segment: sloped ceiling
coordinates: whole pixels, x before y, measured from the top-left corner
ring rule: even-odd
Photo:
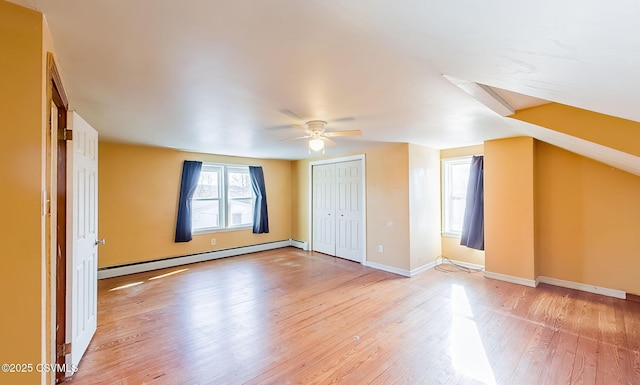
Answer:
[[[543,99],[640,122],[640,111],[635,104],[640,98],[640,36],[637,32],[640,1],[538,1],[534,2],[453,0],[448,2],[359,0],[338,1],[244,0],[230,2],[199,0],[22,0],[18,2],[44,12],[53,35],[58,63],[73,107],[100,132],[102,139],[177,148],[192,151],[267,158],[299,159],[309,157],[305,141],[279,142],[301,132],[288,126],[312,119],[329,120],[329,129],[362,129],[361,138],[339,138],[337,146],[326,149],[329,154],[354,151],[384,142],[409,142],[436,148],[450,148],[480,143],[485,140],[516,135],[527,129],[526,123],[502,118],[444,79],[443,74],[496,87],[503,97],[518,107],[538,104]]]

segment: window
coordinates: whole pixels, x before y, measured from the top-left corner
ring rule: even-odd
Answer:
[[[192,227],[194,231],[213,230],[251,226],[253,221],[253,193],[248,166],[244,166],[204,163],[201,172],[192,203]]]
[[[466,201],[467,189],[472,156],[446,159],[442,160],[442,189],[443,216],[442,221],[443,235],[448,236],[457,237],[461,236]]]

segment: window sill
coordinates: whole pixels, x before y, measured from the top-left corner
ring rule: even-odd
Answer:
[[[203,229],[195,230],[191,233],[194,235],[197,235],[215,233],[229,232],[246,230],[250,230],[254,227],[251,225],[247,225],[249,226],[242,226],[226,228],[210,229]]]
[[[454,238],[460,239],[461,237],[461,233],[447,232],[442,232],[441,234],[443,237]]]

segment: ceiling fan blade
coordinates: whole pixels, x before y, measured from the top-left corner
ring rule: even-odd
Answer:
[[[329,121],[328,124],[340,122],[352,121],[355,120],[355,117],[342,117],[344,118],[334,119]]]
[[[267,130],[277,130],[288,129],[292,128],[292,125],[288,124],[284,124],[286,125],[279,125],[266,127]]]
[[[313,134],[313,131],[310,130],[306,127],[302,125],[290,125],[289,127],[302,130],[306,132],[309,135]]]
[[[324,134],[328,137],[349,136],[357,136],[362,135],[362,131],[360,130],[346,130],[342,131],[337,131],[327,132]]]
[[[292,111],[288,109],[282,109],[277,111],[293,119],[301,121],[304,119]]]
[[[278,141],[283,142],[297,140],[303,139],[307,139],[311,137],[311,135],[307,135],[305,136],[295,137],[291,138],[281,139]]]
[[[321,138],[325,143],[326,146],[335,146],[336,144],[337,143],[325,136],[322,136]]]

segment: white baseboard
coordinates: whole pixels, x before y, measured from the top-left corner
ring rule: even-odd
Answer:
[[[400,275],[406,277],[412,277],[432,268],[435,266],[435,261],[422,266],[415,269],[410,270],[402,269],[374,262],[368,261],[364,261],[362,264],[365,266],[384,271]]]
[[[567,288],[598,294],[621,299],[626,299],[626,292],[620,290],[605,288],[597,286],[580,283],[569,281],[562,280],[554,278],[542,276],[539,276],[537,280],[538,282],[552,285]]]
[[[408,270],[398,268],[370,261],[364,261],[362,264],[365,266],[384,271],[396,274],[407,277],[411,277],[411,272]]]
[[[103,268],[98,270],[98,279],[102,279],[148,271],[194,263],[234,256],[261,251],[269,250],[291,246],[292,240],[284,240],[273,242],[235,248],[219,250],[197,254],[176,257],[159,260],[138,263],[130,265]]]
[[[299,248],[305,251],[308,251],[309,249],[309,244],[310,243],[301,241],[290,239],[290,245],[294,247]]]
[[[468,268],[476,270],[483,270],[486,266],[482,265],[461,261],[448,258],[447,257],[448,260],[457,265]],[[435,265],[439,265],[436,260],[434,267]]]
[[[102,279],[172,267],[222,258],[292,246],[308,251],[308,243],[290,239],[275,242],[214,251],[204,253],[139,263],[131,265],[103,268],[98,271],[98,279]],[[618,290],[542,276],[534,280],[485,271],[483,275],[487,278],[494,279],[530,287],[537,287],[538,283],[543,283],[607,296],[626,300],[626,292]],[[370,261],[364,261],[362,265],[407,277],[413,277],[436,266],[436,260],[410,271]],[[450,260],[459,265],[475,269],[482,269],[484,266],[466,262]]]
[[[483,275],[487,278],[499,280],[512,283],[526,286],[531,287],[537,288],[538,280],[532,280],[519,277],[512,276],[491,272],[485,271]]]
[[[417,275],[427,270],[431,269],[436,266],[436,262],[434,261],[433,261],[415,269],[412,269],[409,273],[410,275],[408,276],[412,277]]]

